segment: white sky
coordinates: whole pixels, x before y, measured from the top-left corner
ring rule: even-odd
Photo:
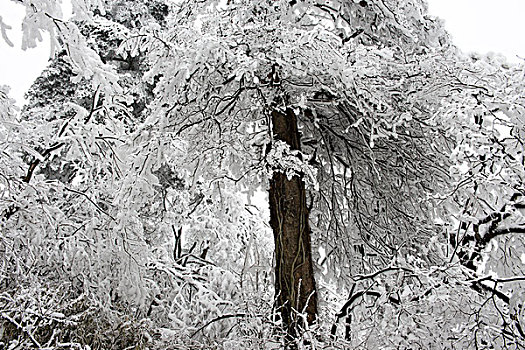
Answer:
[[[525,0],[429,0],[429,13],[444,19],[446,28],[451,35],[454,43],[464,51],[476,51],[481,53],[496,52],[505,54],[509,60],[516,62],[521,60],[517,57],[525,58]]]
[[[525,13],[525,0],[429,0],[429,12],[445,20],[445,26],[452,36],[454,43],[465,51],[477,51],[482,53],[493,52],[499,52],[505,54],[510,60],[517,61],[519,57],[525,58],[525,21],[523,17]],[[8,0],[0,0],[0,15],[5,23],[13,28],[7,33],[10,39],[14,44],[14,48],[9,47],[0,36],[0,84],[11,85],[11,96],[17,100],[18,104],[23,103],[23,94],[46,65],[49,54],[49,42],[42,42],[37,48],[24,51],[20,50],[21,44],[21,22],[24,15],[24,8]]]
[[[0,35],[0,85],[9,85],[11,88],[10,96],[16,99],[19,105],[23,102],[23,95],[29,88],[34,80],[46,66],[50,53],[49,41],[42,42],[36,48],[25,51],[21,51],[21,34],[22,30],[21,26],[22,20],[25,14],[25,8],[10,1],[6,0],[0,0],[0,16],[4,23],[13,28],[7,32],[7,36],[14,45],[13,47],[8,46]]]

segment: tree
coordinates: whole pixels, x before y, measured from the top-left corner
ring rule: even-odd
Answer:
[[[59,346],[63,344],[100,348],[136,346],[144,347],[149,329],[147,322],[140,320],[147,316],[155,320],[156,331],[161,333],[162,326],[176,327],[188,338],[198,327],[197,319],[204,324],[223,312],[228,312],[236,293],[232,290],[234,277],[230,271],[209,262],[204,241],[191,235],[210,223],[202,222],[187,225],[189,215],[209,218],[202,212],[211,211],[214,204],[205,199],[199,184],[193,187],[175,170],[185,143],[167,134],[155,140],[134,133],[143,120],[144,106],[151,94],[152,87],[142,83],[141,78],[147,65],[138,52],[116,52],[131,29],[96,15],[92,21],[56,22],[63,32],[87,35],[83,40],[69,41],[66,52],[60,52],[29,93],[30,102],[22,114],[6,121],[11,128],[3,145],[9,161],[4,173],[7,191],[2,199],[3,219],[3,262],[7,269],[3,283],[2,310],[8,310],[2,320],[7,339],[24,347]],[[71,52],[83,52],[118,78],[120,94],[87,78],[75,79],[76,64],[70,57]],[[151,17],[147,11],[141,17],[142,3],[111,3],[105,16],[128,19],[135,16],[144,21]],[[160,145],[167,144],[167,149],[157,154],[154,166],[148,165],[145,172],[136,173],[149,158],[146,153]],[[259,228],[257,222],[245,214],[236,231],[241,234]],[[235,218],[238,213],[233,211],[222,218]],[[180,250],[182,239],[190,245]],[[17,136],[16,142],[9,142],[10,135]],[[238,200],[235,196],[225,193],[233,202]],[[156,2],[147,10],[154,12]],[[191,338],[180,341],[191,344]],[[27,314],[27,309],[40,311]],[[234,254],[243,254],[230,247]],[[53,329],[62,329],[57,335]]]
[[[522,138],[520,132],[522,128],[523,100],[516,92],[523,83],[523,67],[509,65],[503,57],[495,55],[485,57],[471,55],[463,58],[471,66],[458,77],[461,81],[477,86],[473,91],[464,91],[450,100],[452,105],[445,105],[443,115],[452,132],[458,134],[456,147],[452,153],[455,165],[453,169],[453,194],[447,198],[455,207],[454,217],[455,221],[450,230],[450,243],[453,248],[451,260],[456,259],[475,275],[473,287],[489,294],[498,305],[498,316],[502,331],[497,336],[503,344],[514,341],[519,344],[524,340],[522,307],[524,279],[520,270],[517,252],[523,250],[522,185],[523,168],[521,151]],[[458,129],[469,130],[465,137],[457,133]],[[465,107],[452,112],[459,102]],[[481,76],[473,77],[482,72]]]
[[[177,134],[188,133],[202,152],[198,142],[203,129],[208,131],[204,148],[210,150],[209,134],[219,148],[229,147],[224,152],[242,165],[242,156],[233,145],[245,143],[247,127],[258,132],[260,127],[251,125],[258,120],[265,120],[271,131],[264,143],[270,145],[265,158],[274,172],[270,185],[271,221],[277,248],[276,292],[285,327],[294,326],[291,314],[305,309],[307,321],[314,321],[316,295],[309,271],[307,208],[303,181],[316,185],[315,167],[307,162],[317,162],[322,190],[313,207],[319,214],[317,227],[320,241],[338,242],[342,249],[330,256],[342,274],[365,271],[346,258],[352,255],[351,247],[367,244],[380,253],[373,267],[382,269],[403,252],[398,248],[414,228],[428,224],[428,210],[421,201],[446,175],[430,163],[437,162],[426,155],[436,155],[436,145],[420,144],[419,139],[440,138],[438,127],[425,127],[420,121],[428,120],[429,107],[421,108],[419,98],[407,96],[423,84],[437,86],[448,77],[433,69],[439,53],[426,54],[421,51],[420,37],[401,35],[403,25],[376,28],[378,24],[370,23],[358,30],[366,39],[361,40],[348,23],[363,21],[380,9],[372,4],[339,4],[332,7],[308,2],[295,4],[256,2],[252,1],[210,10],[205,4],[201,13],[193,5],[181,8],[188,14],[179,27],[173,26],[174,42],[184,48],[171,59],[162,59],[163,77],[180,77],[183,73],[185,79],[165,79],[157,86],[163,98],[154,123],[165,125],[177,125]],[[227,169],[225,177],[241,181],[258,167],[251,158],[242,169]],[[382,225],[371,221],[368,207],[371,196],[377,205],[386,198],[392,205],[377,211]],[[298,153],[299,139],[297,130],[301,130],[309,145],[307,154]],[[408,18],[406,26],[416,28],[417,18],[408,17],[414,7],[400,13]],[[357,194],[350,199],[349,190],[351,181],[359,182]],[[298,264],[304,270],[300,276],[292,270],[297,257],[302,257]],[[399,171],[399,167],[408,162],[415,164],[414,170]],[[312,308],[304,307],[306,301],[294,301],[296,293],[312,303]],[[389,225],[395,225],[399,236],[384,232]],[[406,77],[406,91],[398,88],[399,77]],[[190,27],[196,19],[199,24],[195,32],[179,29]],[[280,243],[299,241],[302,236],[304,247]],[[396,21],[389,15],[384,15],[376,21]],[[204,155],[202,163],[211,163],[215,157]],[[175,111],[166,116],[161,110],[173,107]],[[301,280],[307,286],[304,294],[299,293]],[[383,38],[394,38],[399,48]],[[399,134],[395,128],[409,130],[405,135]],[[381,181],[381,172],[387,174],[388,182]],[[387,137],[397,137],[399,141],[382,141]],[[280,246],[291,248],[289,252],[280,252]],[[285,230],[292,237],[280,238]],[[188,42],[187,37],[197,37],[196,42]],[[425,183],[421,179],[432,179],[434,183]]]
[[[276,285],[277,305],[281,310],[283,324],[288,328],[287,333],[293,338],[297,337],[297,328],[301,325],[305,327],[304,323],[313,324],[317,315],[317,298],[313,268],[308,208],[306,201],[306,192],[305,183],[298,174],[289,179],[286,174],[275,172],[270,181],[269,197],[270,201],[270,224],[274,233],[276,268]],[[276,142],[282,141],[291,150],[300,150],[300,139],[296,117],[293,111],[289,109],[284,113],[277,111],[272,111],[272,130]],[[305,314],[306,322],[302,323],[294,312],[301,312]]]
[[[59,337],[50,334],[50,326],[74,317],[75,298],[85,294],[86,304],[102,305],[97,314],[102,328],[125,315],[137,316],[129,332],[135,336],[149,332],[171,337],[173,342],[211,345],[215,339],[257,345],[275,338],[275,325],[284,329],[284,347],[311,347],[332,341],[341,348],[522,346],[523,342],[523,296],[518,253],[523,244],[521,237],[521,159],[522,67],[511,67],[494,59],[464,58],[450,43],[438,20],[427,17],[424,1],[239,1],[165,4],[160,2],[74,2],[74,21],[64,23],[54,0],[28,5],[26,43],[31,46],[40,28],[59,36],[55,43],[65,49],[31,91],[32,98],[21,119],[3,122],[17,141],[9,143],[5,186],[2,245],[13,252],[3,260],[10,277],[2,279],[11,342],[16,337],[34,347],[66,341],[102,347],[112,339],[81,339],[78,334],[94,332],[88,323],[77,324]],[[268,189],[269,222],[275,238],[275,290],[267,292],[264,217],[254,213],[249,201],[254,192]],[[27,309],[48,309],[56,303],[50,289],[58,286],[66,292],[56,312],[27,316]],[[510,137],[500,137],[493,127],[497,122],[510,128]],[[507,253],[510,263],[497,263],[501,252]],[[483,269],[493,269],[503,276],[486,275]],[[271,303],[279,320],[268,317]],[[24,296],[30,295],[31,306],[22,306]],[[147,344],[132,336],[124,342]],[[64,93],[54,95],[59,81]],[[344,335],[337,325],[344,319]],[[74,76],[72,86],[63,77]],[[505,241],[505,249],[492,248]]]

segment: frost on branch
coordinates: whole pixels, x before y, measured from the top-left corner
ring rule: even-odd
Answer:
[[[320,189],[317,180],[317,169],[308,162],[312,157],[297,150],[291,150],[289,145],[282,141],[275,139],[273,145],[266,157],[267,165],[269,169],[286,174],[287,178],[290,179],[295,176],[298,176],[303,179],[307,187],[316,190]],[[269,175],[271,178],[271,171]]]
[[[8,25],[3,22],[2,16],[0,16],[0,33],[2,37],[2,38],[9,46],[13,47],[13,44],[9,39],[7,35],[6,30],[12,29],[10,28],[12,27]]]
[[[31,14],[31,36],[55,30],[63,49],[29,94],[30,101],[19,121],[3,89],[0,93],[0,200],[0,305],[4,332],[11,348],[71,348],[76,343],[93,349],[126,348],[149,349],[262,348],[273,342],[282,345],[270,316],[273,302],[271,249],[266,217],[246,200],[244,191],[257,194],[266,183],[264,168],[301,179],[316,192],[310,212],[314,248],[324,248],[318,263],[325,273],[317,279],[322,305],[317,329],[309,329],[311,348],[471,348],[523,343],[523,282],[515,278],[524,264],[518,264],[523,246],[523,72],[496,69],[496,63],[477,61],[475,75],[469,62],[459,61],[453,51],[444,51],[441,23],[427,19],[422,0],[310,1],[252,0],[204,1],[73,0],[74,22],[61,22],[55,9],[59,0],[23,0]],[[277,140],[263,157],[269,129],[268,110],[294,104],[300,95],[302,151],[293,150]],[[509,127],[505,138],[493,129],[496,121]],[[334,315],[346,324],[330,332]],[[123,95],[114,96],[110,84],[121,86]],[[462,164],[460,172],[448,172],[451,163]],[[34,176],[26,176],[31,165],[35,165]],[[77,83],[69,79],[79,72]]]
[[[4,118],[6,116],[12,116],[16,114],[17,109],[15,105],[15,100],[9,97],[9,95],[10,87],[4,85],[0,85],[0,117]]]

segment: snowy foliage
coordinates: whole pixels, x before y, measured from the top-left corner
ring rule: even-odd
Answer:
[[[307,162],[312,158],[296,150],[291,150],[287,144],[281,141],[277,140],[266,157],[268,167],[274,171],[283,172],[289,179],[295,176],[301,176],[303,180],[311,190],[316,191],[320,188],[317,182],[317,169]]]
[[[21,1],[26,7],[23,48],[35,46],[45,32],[52,38],[54,60],[28,92],[29,104],[20,112],[14,106],[6,87],[0,87],[0,344],[7,348],[149,349],[270,348],[285,347],[274,303],[273,243],[264,196],[272,171],[299,178],[308,185],[308,201],[320,307],[318,319],[294,345],[300,348],[368,349],[517,348],[525,346],[524,210],[524,67],[508,64],[500,56],[465,56],[452,46],[439,21],[426,15],[426,4],[419,0],[316,1],[250,0],[184,2],[97,0],[73,0],[73,18],[64,22],[59,0]],[[301,147],[297,151],[271,134],[271,111],[292,109],[298,119]],[[7,29],[0,20],[2,36]]]

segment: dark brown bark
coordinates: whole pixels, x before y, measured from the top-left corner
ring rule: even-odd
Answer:
[[[292,338],[298,335],[298,329],[304,328],[305,324],[298,312],[306,315],[306,323],[311,324],[315,321],[317,312],[317,298],[311,251],[311,230],[308,222],[309,212],[307,207],[305,183],[300,176],[295,176],[289,180],[285,174],[276,171],[273,175],[270,184],[269,196],[270,212],[270,224],[274,233],[276,265],[275,270],[276,275],[275,286],[277,305],[281,315],[283,324],[289,337]],[[300,137],[298,132],[296,116],[292,110],[287,110],[286,114],[276,111],[272,112],[273,133],[276,140],[280,140],[288,144],[292,150],[300,150]]]

